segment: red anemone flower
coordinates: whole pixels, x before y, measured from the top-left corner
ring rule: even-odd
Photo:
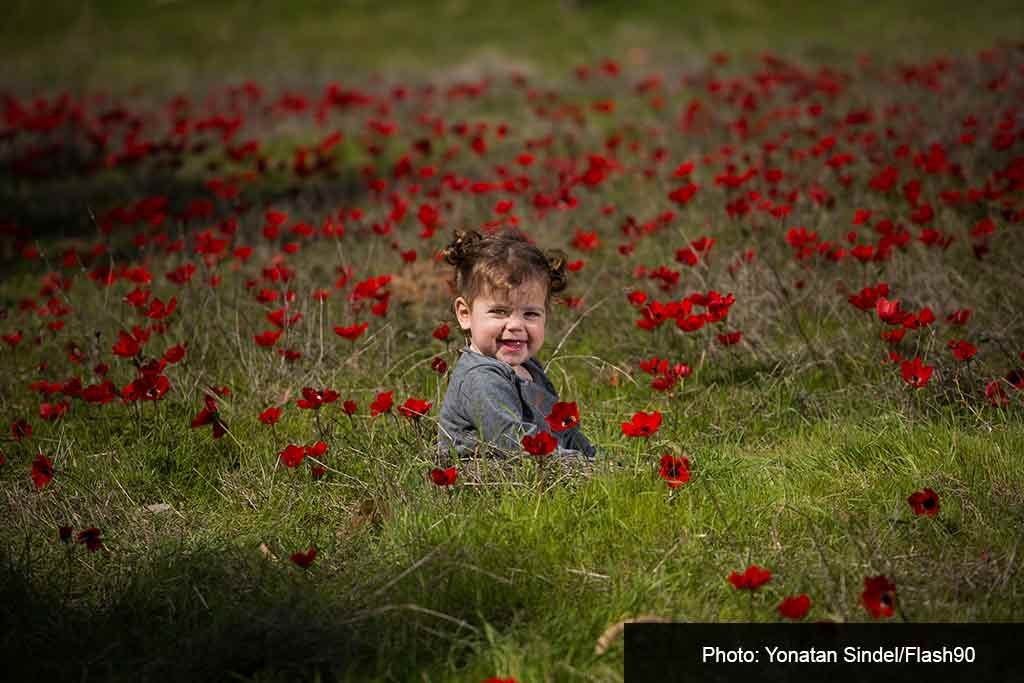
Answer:
[[[12,435],[16,441],[20,441],[25,438],[31,437],[33,433],[33,430],[30,424],[26,420],[22,419],[12,423],[10,429]]]
[[[435,468],[430,471],[430,477],[435,485],[442,487],[452,486],[457,481],[457,469],[454,467],[450,467],[446,469]]]
[[[809,598],[805,593],[800,595],[787,597],[778,605],[777,609],[781,617],[794,620],[802,619],[808,612],[811,602]]]
[[[40,490],[50,483],[54,475],[52,463],[46,456],[39,454],[32,463],[31,472],[31,477],[37,490]]]
[[[350,341],[354,341],[360,337],[368,328],[368,323],[355,324],[347,327],[337,326],[334,327],[335,333],[344,338]]]
[[[392,391],[382,392],[377,395],[371,405],[371,417],[375,417],[391,410],[393,403],[393,389]]]
[[[268,330],[254,336],[254,339],[257,344],[262,347],[272,347],[278,340],[283,333],[283,330]]]
[[[121,357],[130,358],[135,356],[140,352],[141,346],[138,340],[132,335],[124,331],[119,331],[119,340],[117,344],[113,345],[112,350],[114,354]]]
[[[922,388],[927,384],[934,370],[934,367],[922,365],[920,358],[916,357],[911,361],[901,361],[901,368],[902,377],[906,383],[915,388]]]
[[[218,408],[215,400],[210,396],[204,396],[205,405],[192,421],[191,426],[193,429],[207,425],[212,425],[212,433],[214,439],[220,439],[226,432],[226,428],[219,416]]]
[[[641,411],[634,414],[629,422],[622,423],[621,428],[624,435],[632,437],[648,437],[657,432],[660,427],[662,420],[662,415],[659,411],[654,411],[647,413]]]
[[[553,432],[561,432],[572,428],[579,424],[580,419],[577,404],[573,402],[558,402],[553,405],[551,412],[545,419]]]
[[[442,341],[446,341],[449,339],[450,331],[450,326],[446,323],[441,323],[432,333],[432,337],[438,340]]]
[[[728,346],[737,344],[740,340],[742,336],[742,331],[734,331],[732,332],[717,335],[718,341],[722,344]]]
[[[306,386],[302,391],[303,398],[296,402],[299,408],[306,409],[317,410],[324,405],[335,402],[339,397],[338,392],[328,388],[318,390]]]
[[[875,306],[876,312],[881,320],[888,324],[897,325],[902,323],[909,314],[901,309],[899,300],[893,299],[888,299],[881,295],[877,300]]]
[[[985,388],[985,395],[990,404],[994,406],[1004,406],[1008,404],[1010,399],[1002,386],[1001,381],[997,379],[988,383]]]
[[[76,542],[83,543],[90,552],[94,552],[103,546],[103,542],[101,536],[101,531],[95,527],[90,527],[78,533]]]
[[[907,499],[908,504],[912,507],[914,514],[932,517],[936,516],[940,510],[939,497],[935,491],[930,488],[926,488],[910,495]]]
[[[966,361],[970,359],[977,353],[977,348],[965,340],[951,340],[947,342],[948,349],[951,349],[953,355],[957,360]]]
[[[289,444],[283,451],[279,452],[279,458],[283,464],[290,468],[298,466],[302,461],[306,454],[306,448],[292,444]]]
[[[307,456],[318,458],[322,456],[326,453],[328,446],[326,442],[319,440],[311,446],[305,447],[305,452]]]
[[[282,409],[279,407],[270,407],[260,413],[259,420],[263,423],[269,425],[275,424],[279,419],[282,413]]]
[[[895,585],[884,575],[864,578],[864,590],[861,596],[861,601],[863,606],[873,618],[893,616],[896,600]]]
[[[290,560],[295,564],[301,568],[306,569],[312,564],[317,555],[317,551],[315,547],[310,547],[306,552],[298,551],[290,555]]]
[[[731,572],[728,578],[729,582],[738,590],[744,589],[749,590],[755,590],[769,581],[772,575],[770,570],[756,565],[751,565],[741,574],[735,571]]]
[[[542,431],[532,435],[525,435],[522,440],[522,444],[525,450],[532,455],[537,456],[543,456],[552,453],[557,445],[557,439],[547,432]]]
[[[671,489],[677,488],[690,480],[690,462],[685,456],[677,457],[666,453],[661,457],[660,464],[659,475]]]
[[[172,364],[177,363],[184,358],[186,351],[184,344],[179,344],[169,348],[163,353],[163,359]]]
[[[946,316],[946,321],[953,325],[961,326],[966,325],[971,316],[971,309],[961,309],[956,311],[955,311]]]
[[[398,408],[398,412],[405,417],[415,420],[419,419],[428,413],[432,405],[432,403],[425,400],[409,397],[404,404]]]

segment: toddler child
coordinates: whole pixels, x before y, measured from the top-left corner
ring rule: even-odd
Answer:
[[[565,254],[555,251],[543,252],[520,236],[508,233],[484,237],[475,231],[459,233],[443,253],[446,261],[454,267],[457,297],[454,302],[455,314],[468,342],[453,369],[439,416],[438,449],[443,453],[470,454],[523,453],[522,436],[547,432],[558,440],[556,454],[593,458],[595,450],[577,426],[554,433],[545,419],[559,400],[557,392],[534,356],[543,345],[551,295],[566,289]]]

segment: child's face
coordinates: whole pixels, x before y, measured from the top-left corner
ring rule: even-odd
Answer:
[[[493,294],[488,292],[475,298],[471,308],[462,296],[455,300],[455,310],[461,329],[469,331],[472,348],[483,355],[495,358],[515,367],[524,363],[539,351],[544,342],[546,317],[546,286],[539,282],[531,281],[506,294]]]

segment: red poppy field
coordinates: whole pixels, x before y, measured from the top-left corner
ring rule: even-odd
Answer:
[[[1019,525],[1024,521],[1024,307],[1024,45],[996,39],[981,46],[820,54],[720,46],[682,56],[625,45],[541,68],[513,60],[421,73],[366,69],[318,80],[269,71],[134,87],[4,78],[0,124],[0,496],[4,655],[16,669],[81,680],[623,680],[620,623],[628,619],[695,621],[1014,621],[1024,608]],[[577,425],[601,451],[592,469],[568,465],[552,456],[557,441],[545,433],[523,439],[522,452],[504,461],[443,459],[435,453],[438,411],[462,342],[441,250],[457,230],[516,231],[569,255],[569,289],[554,301],[539,359],[561,394],[547,422],[555,433]]]

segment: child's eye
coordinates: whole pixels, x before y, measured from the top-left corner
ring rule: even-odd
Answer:
[[[541,316],[541,314],[537,312],[526,312],[526,317],[530,319],[539,319]]]

